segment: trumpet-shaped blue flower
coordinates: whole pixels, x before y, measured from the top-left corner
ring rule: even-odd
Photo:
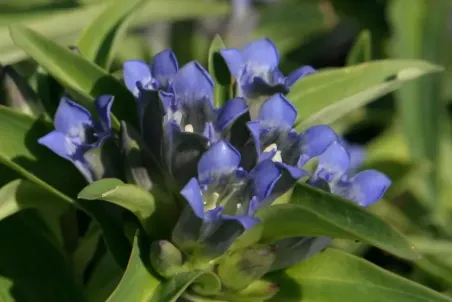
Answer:
[[[261,96],[269,96],[277,92],[288,93],[292,85],[302,77],[315,71],[311,66],[304,66],[293,71],[289,76],[285,77],[278,68],[280,57],[279,53],[273,42],[268,39],[261,39],[249,43],[241,50],[234,48],[224,49],[219,52],[224,59],[231,73],[236,79],[238,83],[239,95],[249,99],[254,99]]]
[[[273,187],[281,175],[280,171],[275,167],[271,161],[266,162],[249,173],[239,167],[240,159],[240,153],[225,140],[220,140],[209,148],[203,155],[198,163],[198,178],[192,178],[182,190],[181,193],[188,203],[173,233],[173,240],[181,247],[188,246],[188,250],[201,242],[210,254],[218,255],[224,252],[239,235],[256,224],[258,220],[252,216],[258,207],[260,202],[270,195]]]
[[[208,72],[197,62],[193,61],[183,66],[173,78],[172,87],[173,93],[160,92],[160,96],[166,110],[168,122],[174,121],[181,131],[195,133],[203,136],[213,142],[219,139],[222,132],[226,129],[239,117],[248,111],[244,100],[240,98],[233,99],[226,103],[222,108],[214,109],[213,94],[214,84]]]
[[[178,64],[177,59],[174,54],[170,49],[166,49],[154,56],[149,66],[145,61],[137,60],[129,60],[125,62],[123,67],[124,71],[123,77],[127,88],[138,98],[140,93],[140,89],[149,90],[161,90],[167,92],[171,90],[171,80],[178,70]]]
[[[381,199],[384,194],[391,184],[390,179],[382,173],[375,170],[368,170],[362,171],[351,177],[348,176],[347,171],[350,167],[350,157],[346,149],[339,142],[334,141],[323,154],[319,156],[319,161],[318,166],[309,182],[316,186],[327,189],[332,193],[350,200],[364,207],[371,205]]]
[[[334,131],[329,127],[325,125],[314,126],[299,134],[292,128],[296,120],[297,112],[291,103],[281,94],[275,94],[261,105],[259,111],[257,120],[248,122],[248,127],[251,133],[259,162],[267,159],[271,159],[288,172],[296,180],[307,173],[300,169],[307,161],[314,157],[318,156],[324,152],[331,142],[337,140],[338,138]]]
[[[38,140],[39,143],[47,147],[59,156],[71,161],[90,182],[93,181],[92,171],[84,158],[85,152],[93,148],[100,146],[102,142],[112,134],[110,113],[113,100],[113,96],[106,95],[100,97],[95,100],[95,107],[99,117],[99,122],[94,121],[89,111],[66,97],[62,98],[56,113],[54,121],[55,130]]]

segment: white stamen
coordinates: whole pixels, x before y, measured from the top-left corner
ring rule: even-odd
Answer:
[[[218,200],[220,196],[217,192],[212,192],[208,197],[204,199],[204,207],[205,211],[211,210],[215,208]]]
[[[191,124],[187,124],[184,128],[185,132],[189,132],[193,133],[194,131],[194,129],[192,125]]]
[[[281,151],[279,151],[276,144],[274,143],[264,149],[264,152],[271,152],[276,151],[275,155],[272,157],[272,161],[277,162],[282,162],[282,158]]]
[[[275,162],[282,162],[282,158],[281,151],[278,150],[274,156],[273,155],[272,161]]]
[[[270,152],[274,150],[277,150],[277,145],[274,143],[270,145],[263,150],[265,152]]]

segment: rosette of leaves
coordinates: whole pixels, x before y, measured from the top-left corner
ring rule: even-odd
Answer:
[[[77,194],[62,185],[63,172],[46,178],[47,171],[34,172],[4,153],[0,158],[27,180],[8,184],[3,194],[26,185],[28,189],[47,193],[56,203],[69,202],[88,214],[98,226],[108,251],[119,271],[120,281],[105,297],[110,301],[329,301],[337,299],[349,301],[409,300],[416,296],[422,301],[449,301],[446,297],[394,275],[350,254],[327,248],[333,238],[360,240],[403,258],[416,260],[417,254],[403,236],[364,208],[382,199],[392,180],[377,170],[356,171],[355,152],[328,124],[354,108],[398,87],[404,81],[429,72],[438,71],[437,67],[421,61],[381,61],[353,67],[318,72],[308,66],[301,67],[286,76],[279,69],[279,52],[271,40],[263,39],[250,42],[243,49],[225,48],[218,36],[210,47],[208,70],[195,60],[181,66],[173,52],[167,49],[155,55],[150,63],[136,59],[123,62],[123,84],[83,56],[57,45],[28,29],[18,27],[11,30],[14,40],[66,88],[66,93],[54,107],[53,130],[47,121],[41,121],[45,127],[33,134],[33,146],[45,155],[64,167],[64,171],[83,177],[88,185]],[[11,121],[10,129],[17,132],[16,123],[32,128],[34,118],[3,107],[0,113]],[[70,296],[75,301],[91,298],[93,291],[81,286],[79,296]],[[361,76],[365,77],[365,85],[343,89]],[[27,207],[42,207],[30,201]]]

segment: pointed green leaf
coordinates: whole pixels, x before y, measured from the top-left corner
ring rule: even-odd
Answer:
[[[55,43],[36,32],[30,29],[19,26],[15,26],[10,28],[11,35],[15,43],[19,46],[41,65],[64,86],[74,91],[82,96],[88,96],[91,98],[80,98],[81,104],[94,113],[94,103],[88,100],[104,94],[110,94],[115,96],[115,100],[113,106],[113,112],[121,119],[132,121],[136,115],[135,102],[133,97],[123,85],[99,67],[81,57],[70,50]],[[119,122],[115,121],[117,127],[119,127]]]
[[[290,204],[275,205],[261,210],[257,214],[264,226],[262,241],[267,242],[274,242],[281,238],[304,236],[323,236],[335,238],[342,238],[360,240],[380,248],[403,258],[414,259],[419,257],[414,248],[400,233],[375,215],[345,199],[302,183],[296,185]]]
[[[348,67],[324,70],[310,75],[298,81],[291,89],[287,97],[298,109],[298,129],[303,129],[316,124],[331,123],[355,109],[361,107],[382,96],[399,88],[403,83],[429,73],[442,71],[441,67],[419,60],[399,60],[379,60]]]
[[[13,181],[0,188],[0,220],[10,216],[24,209],[37,208],[53,213],[56,217],[61,214],[66,210],[68,205],[66,202],[62,202],[52,193],[38,185],[30,181],[19,179]]]
[[[92,301],[106,301],[111,294],[118,285],[124,272],[115,262],[114,258],[112,257],[110,253],[106,253],[99,261],[94,268],[86,286],[86,296]]]
[[[216,35],[213,40],[211,44],[209,49],[208,66],[208,70],[213,79],[215,83],[215,89],[214,93],[215,101],[215,106],[218,107],[222,106],[228,100],[232,97],[232,78],[227,66],[223,59],[219,53],[219,50],[226,48],[220,36]]]
[[[29,181],[39,186],[54,196],[54,200],[67,205],[71,204],[79,206],[98,222],[102,229],[105,241],[120,265],[126,265],[130,245],[123,233],[122,226],[106,213],[102,205],[84,201],[80,201],[74,204],[73,199],[83,186],[84,181],[79,173],[69,162],[59,157],[37,142],[39,138],[45,135],[53,129],[49,123],[15,111],[0,105],[0,129],[2,129],[2,143],[0,143],[0,163],[10,168]],[[49,169],[49,167],[58,167],[58,169]]]
[[[132,251],[127,268],[119,284],[107,301],[108,302],[140,301],[150,301],[154,292],[161,282],[158,278],[151,274],[150,270],[146,267],[145,263],[149,263],[148,259],[149,255],[149,246],[142,243],[137,233],[134,239]]]
[[[129,1],[122,1],[114,2],[82,32],[77,44],[83,57],[95,63],[106,70],[109,70],[111,64],[120,42],[123,37],[135,11],[143,5],[148,0],[131,0]]]
[[[191,271],[193,272],[181,273],[173,277],[165,282],[160,284],[151,298],[150,302],[158,302],[163,301],[172,302],[176,302],[178,299],[190,285],[192,285],[197,279],[201,277],[205,274],[212,274],[199,271]]]
[[[365,62],[370,61],[372,57],[372,54],[371,34],[369,30],[362,30],[359,34],[354,44],[347,57],[346,61],[346,65],[354,65]]]
[[[138,186],[130,184],[125,184],[121,181],[117,179],[111,179],[107,178],[95,182],[87,186],[78,194],[78,198],[89,200],[104,200],[118,205],[130,211],[137,216],[143,227],[147,229],[149,221],[155,210],[154,198],[149,192]]]
[[[350,254],[334,249],[329,249],[284,271],[269,275],[267,279],[280,285],[280,290],[276,296],[268,301],[282,301],[289,302],[310,301],[323,302],[336,301],[359,302],[393,301],[402,302],[450,302],[452,299],[442,295],[428,288],[398,276],[382,269],[371,263]]]

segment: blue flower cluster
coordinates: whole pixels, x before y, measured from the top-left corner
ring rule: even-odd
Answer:
[[[216,256],[224,252],[238,236],[259,222],[254,216],[257,210],[270,204],[303,178],[307,183],[348,199],[362,206],[367,206],[379,200],[390,185],[390,180],[379,171],[369,170],[350,175],[355,166],[347,146],[328,125],[318,125],[299,133],[293,128],[297,117],[297,110],[286,97],[292,85],[315,70],[309,66],[301,67],[285,77],[278,68],[279,54],[274,44],[267,38],[248,43],[243,49],[222,49],[220,53],[237,82],[238,95],[219,108],[214,107],[214,83],[208,72],[197,62],[190,62],[180,68],[172,50],[165,50],[155,56],[150,64],[135,59],[124,63],[124,83],[137,99],[141,135],[153,159],[157,160],[163,176],[179,187],[181,196],[186,200],[186,205],[173,232],[172,241],[185,252]],[[72,161],[89,180],[93,180],[89,165],[82,156],[88,149],[97,147],[108,137],[112,136],[110,113],[113,97],[103,96],[95,100],[100,122],[95,121],[84,108],[63,97],[55,117],[55,130],[38,141],[60,156]],[[303,168],[313,157],[319,159],[314,173],[309,173]],[[254,112],[249,109],[257,102],[261,102]]]

